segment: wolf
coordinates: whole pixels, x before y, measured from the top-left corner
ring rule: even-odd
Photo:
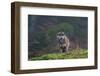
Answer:
[[[57,35],[57,40],[59,48],[61,52],[61,53],[66,52],[68,51],[69,47],[70,44],[69,39],[65,34],[64,32],[58,32]]]

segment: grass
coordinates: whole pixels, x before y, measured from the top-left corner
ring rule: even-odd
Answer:
[[[61,53],[47,54],[37,57],[34,57],[29,60],[50,60],[63,59],[74,59],[83,58],[87,58],[88,56],[88,51],[85,49],[74,49],[76,50],[69,51],[65,53]]]

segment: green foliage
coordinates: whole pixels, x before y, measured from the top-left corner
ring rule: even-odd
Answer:
[[[39,57],[34,57],[30,60],[50,60],[63,59],[72,59],[83,58],[87,58],[88,57],[88,53],[86,49],[74,49],[76,50],[69,51],[65,53],[59,53],[49,54],[43,55]]]
[[[70,33],[73,32],[73,28],[74,30],[73,26],[72,26],[69,24],[65,22],[61,23],[55,26],[47,31],[47,34],[52,37],[53,36],[54,37],[58,32],[62,31],[66,33],[67,31],[67,33],[70,32]]]
[[[37,42],[39,42],[34,44],[34,49],[37,50],[41,50],[45,47],[47,47],[49,43],[49,39],[46,37],[46,33],[44,32],[40,32],[36,33],[36,34],[34,38],[36,41]],[[35,42],[35,41],[34,40],[34,42]]]

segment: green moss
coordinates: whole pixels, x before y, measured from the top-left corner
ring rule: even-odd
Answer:
[[[63,59],[72,59],[83,58],[87,58],[88,56],[88,51],[85,49],[74,49],[76,50],[69,51],[65,53],[61,53],[47,54],[43,55],[39,57],[34,57],[30,59],[32,60],[50,60]]]

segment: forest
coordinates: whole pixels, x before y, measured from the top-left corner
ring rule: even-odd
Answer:
[[[76,53],[76,56],[72,55],[71,58],[81,58],[81,56],[85,58],[87,57],[88,41],[88,18],[86,17],[82,17],[60,16],[56,16],[34,15],[28,15],[28,56],[29,60],[42,60],[41,57],[45,55],[46,56],[50,55],[54,57],[54,53],[56,57],[58,55],[62,55],[64,54],[60,54],[59,47],[57,46],[57,42],[56,35],[58,32],[63,31],[70,40],[69,53],[67,54],[71,53],[71,56],[72,54],[74,49],[74,54],[75,52],[77,53],[77,48],[78,50],[79,57],[76,57],[78,56]],[[66,59],[70,57],[67,56],[65,56]],[[52,58],[55,59],[60,59],[59,57],[57,58]],[[64,59],[64,58],[65,57],[61,58]],[[44,60],[46,59],[44,58],[43,58]]]

